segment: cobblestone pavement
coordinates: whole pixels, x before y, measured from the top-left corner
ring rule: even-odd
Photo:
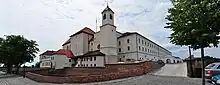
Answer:
[[[115,80],[103,82],[90,83],[82,84],[55,84],[43,83],[39,83],[26,78],[18,77],[12,77],[8,78],[0,79],[0,85],[201,85],[201,79],[194,78],[180,77],[164,76],[158,76],[146,74],[146,75],[141,76],[133,77],[122,79]],[[206,85],[211,85],[208,81]]]
[[[186,64],[184,63],[180,64],[168,64],[166,65],[162,68],[156,71],[145,75],[134,77],[127,78],[114,80],[110,81],[102,82],[91,83],[81,84],[57,84],[43,83],[39,83],[31,80],[27,78],[17,77],[19,76],[0,78],[0,85],[201,85],[201,79],[195,78],[190,78],[186,77],[186,69],[185,71]],[[208,81],[206,85],[211,85]]]

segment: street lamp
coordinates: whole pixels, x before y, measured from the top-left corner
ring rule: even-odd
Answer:
[[[190,61],[189,64],[190,62],[190,67],[191,75],[189,76],[194,77],[193,69],[192,64],[192,59],[191,50],[191,46],[187,47],[189,48],[189,52],[190,58],[189,56]]]
[[[25,78],[26,70],[25,72],[25,67],[26,67],[24,62],[23,71],[23,78]]]

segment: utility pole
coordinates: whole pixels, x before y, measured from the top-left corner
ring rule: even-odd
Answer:
[[[190,57],[189,55],[190,63],[190,67],[191,75],[189,76],[194,77],[193,69],[192,64],[192,58],[191,51],[191,47],[189,45],[189,53]]]

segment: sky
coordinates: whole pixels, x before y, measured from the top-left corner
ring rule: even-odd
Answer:
[[[34,63],[39,62],[39,54],[40,54],[47,50],[57,50],[62,48],[62,44],[68,39],[70,35],[76,32],[85,27],[88,27],[95,31],[96,31],[96,26],[98,27],[97,30],[99,30],[99,26],[101,26],[101,13],[106,6],[107,3],[106,0],[0,0],[0,37],[3,37],[5,35],[23,35],[25,38],[37,41],[40,51],[35,59]],[[166,22],[167,22],[165,18],[167,15],[168,8],[172,7],[170,0],[109,0],[108,2],[110,7],[115,13],[115,24],[117,27],[117,31],[122,32],[137,32],[141,34],[167,49],[172,52],[174,56],[185,58],[189,56],[187,46],[176,46],[170,43],[168,38],[171,32],[169,29],[164,28]],[[220,48],[205,48],[205,55],[209,55],[215,57],[219,57],[218,52],[220,52]],[[192,54],[196,56],[200,56],[200,50],[195,50]],[[96,25],[96,18],[99,21]]]

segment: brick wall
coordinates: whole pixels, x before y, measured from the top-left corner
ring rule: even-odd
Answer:
[[[47,72],[43,71],[42,72],[44,73],[36,72],[29,72],[25,75],[29,78],[39,82],[54,83],[82,83],[95,82],[111,80],[122,78],[130,77],[133,76],[137,76],[142,75],[153,70],[162,67],[160,66],[163,66],[153,62],[141,62],[143,63],[123,64],[107,64],[105,68],[66,68],[63,70],[59,70],[56,72],[55,73],[57,74],[48,74],[51,76],[42,75]]]

